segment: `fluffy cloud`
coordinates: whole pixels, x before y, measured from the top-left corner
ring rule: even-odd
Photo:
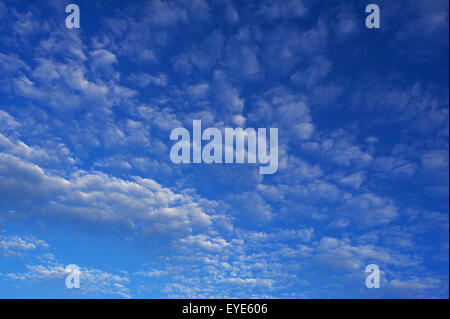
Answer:
[[[20,257],[30,251],[33,251],[39,248],[45,249],[49,247],[49,246],[46,242],[36,238],[32,236],[27,236],[24,238],[20,238],[22,237],[16,235],[14,236],[2,236],[0,233],[0,251],[6,256],[15,256]]]

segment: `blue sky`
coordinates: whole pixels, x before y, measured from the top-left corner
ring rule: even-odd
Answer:
[[[0,0],[0,298],[227,298],[448,298],[449,274],[449,78],[448,1],[318,1],[296,0],[270,1],[111,1],[77,1],[81,14],[81,29],[65,28],[65,6],[71,2],[53,0],[35,1]],[[279,132],[279,169],[274,175],[260,175],[256,164],[173,164],[170,159],[170,131],[178,126],[191,129],[193,120],[201,120],[204,127],[276,127]],[[381,29],[365,28],[365,5],[376,2],[381,9]],[[381,270],[380,289],[365,288],[365,266],[374,262]],[[80,289],[65,288],[66,268],[70,263],[81,267]]]

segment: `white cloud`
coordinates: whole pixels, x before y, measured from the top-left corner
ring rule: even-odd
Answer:
[[[234,207],[239,207],[239,216],[235,216],[241,219],[249,220],[254,220],[260,223],[266,223],[270,221],[272,217],[273,213],[272,208],[259,194],[250,192],[242,192],[244,193],[229,195],[228,200],[236,206]]]
[[[11,115],[4,111],[0,110],[0,132],[12,131],[19,127],[20,124],[16,121],[14,117],[11,116]]]
[[[350,186],[358,190],[364,181],[365,177],[365,172],[361,171],[360,171],[344,177],[343,177],[338,180],[339,183],[345,185]]]
[[[96,172],[89,173],[81,171],[76,172],[67,178],[56,177],[46,174],[42,168],[11,155],[0,153],[0,187],[2,194],[7,195],[4,199],[10,201],[18,197],[39,198],[43,203],[38,210],[44,217],[61,219],[74,219],[101,227],[108,225],[130,228],[145,236],[165,235],[171,238],[187,235],[194,229],[205,229],[211,225],[211,219],[190,195],[178,194],[150,179],[136,177],[131,180],[124,180]]]
[[[0,235],[0,251],[6,256],[16,256],[21,257],[24,253],[35,250],[39,248],[47,249],[49,246],[45,241],[37,239],[32,236],[25,236],[23,239],[19,236],[4,236]]]
[[[432,150],[434,151],[429,151],[425,153],[425,154],[421,156],[421,161],[423,166],[428,169],[437,169],[441,170],[446,169],[448,170],[449,164],[449,154],[448,150]]]
[[[428,298],[425,296],[429,296],[431,291],[436,291],[445,290],[446,283],[439,278],[427,277],[424,278],[414,277],[413,278],[403,279],[393,279],[387,282],[386,289],[389,294],[393,296],[401,296],[407,298]]]
[[[80,288],[72,289],[70,292],[82,294],[89,294],[94,296],[99,294],[116,295],[126,298],[130,298],[131,296],[128,286],[129,280],[128,276],[123,274],[116,274],[97,269],[91,269],[83,267],[80,270]],[[25,281],[57,281],[61,287],[65,287],[65,282],[66,278],[72,271],[57,262],[53,262],[50,264],[31,264],[26,266],[27,270],[26,272],[10,273],[3,274],[4,278],[12,280]]]
[[[210,237],[206,235],[200,234],[201,235],[189,236],[187,238],[180,240],[181,244],[187,245],[190,249],[195,248],[199,248],[203,250],[210,251],[215,251],[220,250],[229,245],[230,245],[227,241],[221,238],[216,238]]]
[[[410,267],[419,264],[420,261],[407,255],[403,255],[392,251],[388,248],[372,245],[371,244],[359,245],[353,244],[348,238],[340,239],[329,237],[322,237],[315,249],[315,257],[318,262],[333,269],[348,272],[355,272],[364,271],[363,266],[369,263],[376,263],[384,266],[391,265],[395,265],[403,267]]]
[[[308,13],[308,9],[305,1],[301,0],[290,0],[286,1],[278,2],[267,1],[263,1],[259,10],[259,14],[270,21],[276,19],[283,18],[288,19],[301,18],[305,17]]]
[[[393,173],[399,175],[403,175],[408,176],[413,174],[417,170],[418,166],[417,164],[410,161],[404,159],[398,156],[380,156],[375,159],[374,166],[375,169],[380,172],[384,172],[387,174],[391,174]]]
[[[18,71],[22,69],[26,70],[30,70],[30,67],[23,61],[15,55],[6,55],[2,53],[0,53],[0,68],[4,71],[9,72],[13,72]]]
[[[143,88],[149,85],[150,84],[163,87],[167,86],[168,78],[167,74],[161,73],[160,73],[156,75],[152,75],[145,73],[141,72],[139,73],[131,74],[128,78],[129,81],[138,86]]]
[[[108,64],[112,64],[117,63],[117,59],[115,54],[107,50],[103,49],[99,49],[91,52],[92,60],[92,62],[99,65]]]
[[[325,78],[330,72],[332,67],[332,63],[324,57],[318,56],[320,57],[314,57],[307,69],[304,71],[299,71],[293,74],[290,78],[294,83],[304,85],[308,87],[312,87],[317,85],[319,81]]]
[[[393,201],[387,198],[376,195],[372,193],[363,193],[363,194],[347,199],[343,205],[337,210],[352,219],[356,222],[358,226],[369,226],[387,224],[396,218],[398,214],[398,209],[393,202]]]

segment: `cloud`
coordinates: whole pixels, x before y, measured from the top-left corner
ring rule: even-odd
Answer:
[[[382,172],[386,174],[393,174],[409,176],[414,174],[418,167],[416,163],[406,160],[398,156],[381,156],[376,158],[374,163],[374,167],[377,171]]]
[[[299,71],[293,74],[290,78],[293,82],[300,85],[304,85],[310,88],[316,85],[330,73],[332,67],[332,63],[324,57],[318,56],[319,57],[314,57],[312,61],[306,70],[302,72]]]
[[[348,176],[340,178],[338,181],[341,184],[353,187],[354,188],[359,189],[364,180],[365,176],[365,173],[362,171],[358,171],[360,172],[357,172]]]
[[[39,166],[24,161],[14,156],[8,154],[0,153],[0,173],[2,178],[0,180],[0,187],[2,194],[7,195],[2,198],[3,201],[10,201],[24,196],[36,199],[42,197],[48,197],[51,193],[56,194],[63,190],[67,190],[70,184],[69,182],[62,178],[50,176],[47,176]]]
[[[2,53],[0,53],[0,67],[1,67],[3,71],[13,73],[18,71],[22,69],[25,70],[30,70],[30,68],[28,65],[15,55],[6,55]]]
[[[227,53],[225,57],[228,72],[233,78],[237,79],[254,81],[262,79],[264,74],[264,70],[259,60],[259,48],[253,42],[251,30],[243,26],[233,38],[228,41],[226,49]]]
[[[269,127],[282,127],[285,134],[279,136],[283,143],[297,144],[302,141],[309,140],[313,135],[315,131],[315,127],[312,120],[310,109],[304,96],[300,94],[296,94],[285,87],[280,86],[269,91],[263,94],[263,96],[255,101],[252,109],[248,116],[249,121],[259,122]]]
[[[398,214],[398,209],[390,199],[378,196],[372,193],[363,193],[363,194],[347,199],[343,205],[339,209],[340,212],[350,217],[360,226],[367,226],[385,224],[390,222],[396,218]]]
[[[72,293],[84,295],[88,294],[93,296],[100,295],[98,294],[117,296],[125,298],[131,298],[128,286],[129,280],[126,274],[115,274],[97,269],[81,268],[80,271],[80,288],[75,288],[71,290]],[[65,287],[65,281],[67,277],[72,271],[57,262],[50,264],[31,264],[26,266],[27,270],[26,272],[19,273],[10,273],[2,274],[3,277],[10,280],[19,281],[44,282],[55,281],[59,283],[61,287]]]
[[[203,250],[210,251],[215,251],[220,250],[229,245],[229,243],[225,240],[221,238],[211,238],[206,235],[200,234],[201,235],[189,236],[187,238],[180,240],[181,244],[184,244],[190,247],[191,249],[197,247]]]
[[[228,112],[232,114],[239,114],[243,111],[244,105],[245,100],[240,97],[239,91],[230,84],[227,79],[225,74],[221,71],[216,71],[214,74],[214,78],[213,82],[215,87],[215,96],[217,100],[217,105],[219,110],[223,110]]]
[[[18,197],[39,198],[42,202],[38,210],[42,217],[49,218],[76,220],[102,227],[109,225],[131,229],[138,230],[141,236],[149,236],[164,235],[170,238],[189,234],[195,229],[203,229],[211,224],[211,219],[190,195],[178,194],[150,179],[137,177],[129,181],[117,178],[98,172],[90,172],[76,171],[68,179],[46,174],[43,169],[38,166],[20,159],[12,155],[0,153],[0,189],[5,196],[3,200],[21,209],[13,199]]]
[[[273,214],[271,206],[267,204],[263,198],[258,194],[249,192],[245,192],[240,194],[230,195],[228,196],[228,200],[232,202],[236,207],[240,207],[238,211],[240,214],[239,218],[256,220],[260,223],[266,223],[271,220]]]
[[[103,49],[100,49],[90,52],[91,57],[90,62],[90,67],[95,71],[103,70],[107,70],[107,72],[112,73],[111,70],[111,66],[118,63],[118,62],[117,58],[115,54],[107,50]]]
[[[305,150],[314,151],[320,151],[324,157],[325,156],[340,166],[348,167],[352,165],[359,167],[365,167],[371,164],[374,159],[369,149],[365,150],[363,145],[358,145],[354,142],[356,137],[342,129],[338,129],[330,134],[329,136],[322,136],[317,142],[305,143],[301,145]]]
[[[11,115],[4,111],[0,110],[0,132],[12,131],[16,129],[19,125],[19,124],[15,119],[15,118],[11,116]]]
[[[420,263],[420,260],[415,260],[407,255],[403,255],[391,252],[388,248],[372,245],[360,245],[354,244],[348,239],[339,239],[331,237],[324,237],[320,239],[315,250],[315,258],[319,263],[336,270],[350,273],[355,272],[364,271],[363,266],[373,262],[384,266],[390,265],[411,266],[409,265]]]
[[[445,285],[441,279],[432,277],[420,278],[416,277],[412,278],[403,280],[395,279],[388,281],[386,289],[391,296],[401,296],[405,298],[428,298],[433,295],[433,291],[444,290],[443,286]]]
[[[44,241],[36,238],[30,235],[26,236],[23,238],[17,235],[13,236],[4,236],[0,234],[0,251],[6,256],[12,256],[21,257],[28,252],[36,250],[39,248],[46,249],[50,246]]]
[[[309,11],[305,1],[301,0],[289,0],[276,3],[268,1],[263,1],[258,12],[262,16],[267,20],[271,21],[282,18],[287,19],[303,18],[307,15]]]
[[[163,87],[167,85],[168,79],[167,75],[163,74],[165,73],[160,73],[154,76],[146,73],[142,73],[131,74],[128,78],[129,81],[138,86],[143,88],[149,85],[150,84]]]
[[[226,278],[221,280],[220,281],[220,282],[234,285],[241,285],[245,287],[250,286],[254,286],[271,289],[274,282],[274,281],[269,279],[251,278]]]
[[[421,156],[421,161],[423,166],[428,169],[435,170],[439,170],[441,171],[447,169],[448,172],[449,161],[448,156],[448,150],[432,150],[434,151],[429,151],[425,153],[425,154]]]

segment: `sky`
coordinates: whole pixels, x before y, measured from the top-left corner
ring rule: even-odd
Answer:
[[[65,27],[67,1],[51,0],[34,1],[0,0],[0,298],[449,298],[449,5],[447,0],[373,1],[318,1],[302,0],[252,1],[198,0],[164,1],[75,0],[80,9],[80,28]],[[260,174],[258,164],[175,164],[170,160],[171,130],[181,126],[191,131],[193,120],[200,120],[204,128],[278,128],[279,166],[275,174]],[[380,7],[380,28],[367,29],[365,7],[372,2]],[[365,285],[368,264],[376,264],[380,271],[380,287],[369,289]],[[80,267],[80,288],[66,288],[69,263]]]

